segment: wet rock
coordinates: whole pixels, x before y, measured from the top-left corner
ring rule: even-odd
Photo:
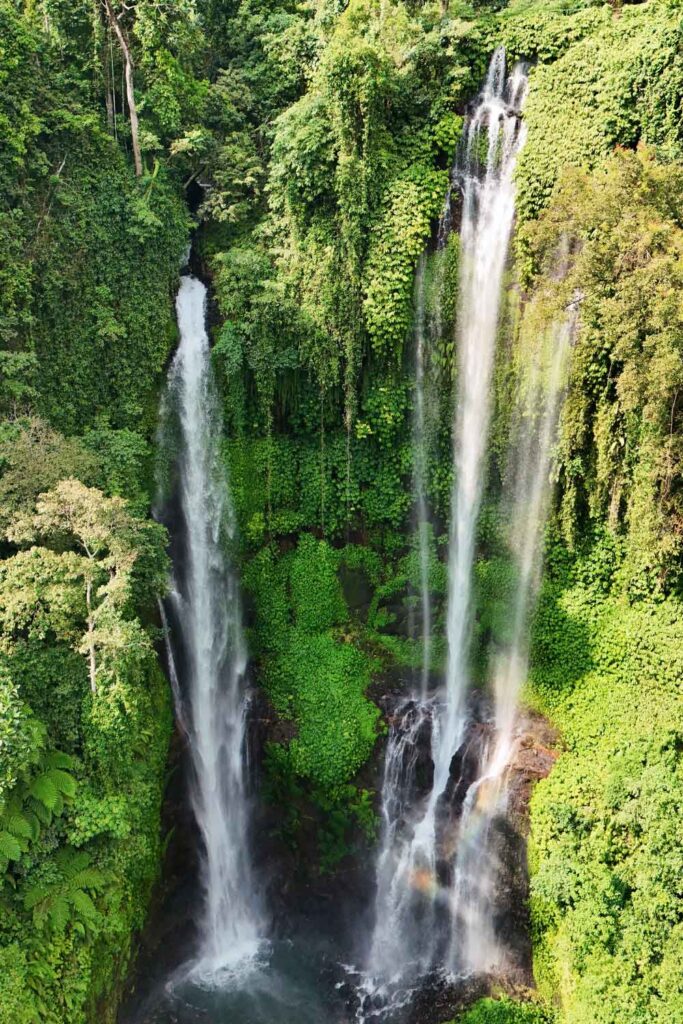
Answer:
[[[436,976],[427,980],[417,995],[405,1019],[405,1024],[443,1024],[491,991],[492,979],[485,976],[473,977],[455,981]]]
[[[519,726],[520,738],[516,746],[514,758],[510,767],[509,778],[509,800],[510,812],[524,836],[528,835],[529,827],[529,803],[533,789],[536,783],[549,775],[560,753],[558,746],[559,739],[557,732],[545,718],[533,712],[525,712],[521,718]]]

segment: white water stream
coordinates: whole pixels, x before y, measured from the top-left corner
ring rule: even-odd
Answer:
[[[179,717],[187,733],[192,765],[192,805],[201,834],[203,849],[201,874],[205,896],[199,930],[201,948],[192,974],[207,984],[221,984],[252,961],[259,948],[262,922],[247,848],[248,808],[245,774],[245,672],[247,663],[238,582],[227,553],[235,529],[225,465],[220,453],[221,419],[212,381],[209,343],[206,327],[206,288],[198,279],[188,276],[182,278],[176,301],[180,343],[169,372],[164,430],[174,417],[183,553],[175,572],[176,587],[171,597],[173,619],[180,629],[180,657],[170,650]],[[178,680],[180,661],[185,669],[185,678]],[[181,681],[184,693],[182,706],[179,698]]]
[[[491,403],[491,382],[499,320],[503,278],[515,209],[514,166],[525,137],[525,128],[519,116],[526,92],[526,74],[520,65],[506,79],[505,52],[497,49],[492,59],[484,89],[475,113],[467,125],[466,155],[462,177],[463,203],[461,235],[461,275],[458,320],[458,385],[455,433],[455,459],[449,555],[447,635],[448,651],[445,702],[434,744],[435,780],[424,829],[433,835],[436,802],[447,786],[452,757],[461,744],[466,717],[465,700],[469,685],[468,665],[472,608],[472,573],[474,560],[476,525],[482,498]],[[479,152],[486,131],[486,167],[482,178],[479,172]]]
[[[430,521],[427,494],[427,478],[428,448],[426,376],[428,368],[428,342],[425,294],[426,289],[425,274],[426,259],[423,254],[418,264],[416,275],[414,311],[415,358],[415,390],[413,436],[413,487],[415,503],[416,536],[419,565],[421,666],[420,677],[420,693],[423,700],[427,698],[431,661],[432,637],[432,620],[430,574]]]

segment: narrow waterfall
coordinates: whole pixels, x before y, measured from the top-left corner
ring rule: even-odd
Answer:
[[[168,389],[162,421],[162,447],[176,459],[180,526],[170,530],[183,551],[175,567],[175,588],[169,600],[171,653],[178,716],[186,731],[192,765],[192,804],[204,846],[201,869],[204,899],[198,959],[192,973],[203,982],[219,981],[253,957],[259,945],[260,917],[247,847],[248,813],[245,779],[245,673],[247,661],[237,578],[226,553],[235,532],[226,469],[220,451],[221,417],[213,386],[206,322],[206,288],[199,280],[187,275],[181,279],[176,304],[180,343],[169,372]]]
[[[495,926],[496,894],[502,866],[496,844],[495,822],[507,812],[507,772],[514,753],[516,715],[519,695],[528,670],[528,642],[530,618],[541,574],[543,535],[551,490],[551,464],[561,398],[565,384],[569,351],[576,321],[576,308],[572,308],[566,319],[532,343],[523,372],[508,457],[507,485],[503,497],[504,516],[509,525],[508,543],[516,574],[508,643],[495,656],[493,664],[493,690],[495,701],[495,735],[489,742],[480,776],[467,793],[460,824],[452,894],[452,911],[455,924],[449,958],[451,968],[486,971],[504,966],[505,952],[498,939]]]
[[[566,381],[568,359],[576,326],[577,306],[575,302],[563,322],[553,326],[534,353],[526,387],[522,385],[515,433],[511,442],[509,475],[511,496],[508,502],[510,528],[509,545],[518,572],[509,649],[497,658],[494,674],[495,718],[498,738],[493,768],[508,763],[514,736],[515,715],[520,691],[528,666],[528,642],[529,620],[541,574],[542,541],[550,495],[552,450],[555,442],[560,403]]]
[[[416,274],[414,314],[415,358],[415,386],[413,444],[414,453],[413,486],[415,501],[415,528],[419,563],[421,660],[420,691],[422,699],[426,699],[428,689],[431,660],[432,634],[432,616],[430,582],[430,523],[427,496],[427,450],[428,442],[426,396],[427,348],[426,297],[426,258],[424,253],[419,261]]]
[[[418,697],[401,704],[392,717],[385,758],[381,802],[381,826],[380,847],[376,867],[377,891],[375,905],[375,923],[368,963],[362,979],[359,1019],[364,1021],[375,1012],[382,1013],[388,1008],[396,1009],[410,996],[406,986],[431,967],[431,954],[421,946],[423,935],[416,922],[422,912],[418,877],[411,878],[410,839],[415,826],[415,809],[421,800],[422,788],[418,777],[420,750],[428,750],[432,711],[431,703]],[[426,878],[426,885],[431,887],[431,879]]]
[[[447,632],[449,652],[445,685],[433,701],[425,700],[425,684],[420,701],[407,703],[392,723],[388,742],[382,798],[383,830],[377,869],[376,917],[362,992],[364,1020],[379,1007],[397,1004],[413,980],[446,962],[452,940],[451,899],[447,880],[440,877],[439,862],[453,853],[440,849],[437,809],[450,784],[461,791],[473,758],[469,749],[462,752],[455,770],[462,777],[451,782],[452,763],[464,740],[475,532],[483,488],[490,407],[490,393],[503,278],[514,215],[515,199],[513,175],[516,158],[525,138],[520,113],[526,90],[526,75],[520,66],[507,77],[504,50],[497,50],[492,59],[484,88],[466,125],[462,155],[454,167],[453,182],[462,192],[461,265],[458,317],[458,389],[454,435],[454,481],[450,545]],[[415,791],[415,744],[427,728],[431,737],[433,778],[427,796]],[[416,302],[416,392],[420,393],[424,368],[420,342],[425,337],[424,306]],[[423,455],[417,450],[415,475],[417,512],[424,495]],[[418,266],[417,289],[423,291],[424,266]],[[482,148],[487,153],[484,167],[480,160]],[[447,218],[451,217],[451,203],[447,201]],[[440,238],[448,233],[442,224]],[[417,402],[416,424],[421,413]]]
[[[526,71],[518,65],[507,78],[504,49],[494,53],[481,99],[467,126],[464,165],[461,174],[463,205],[461,236],[461,274],[458,319],[458,386],[454,443],[454,478],[449,555],[447,635],[448,649],[445,702],[434,744],[435,780],[426,823],[432,833],[436,802],[446,789],[452,759],[462,741],[466,715],[465,699],[468,688],[468,664],[472,603],[472,574],[475,550],[475,530],[482,497],[491,402],[490,396],[503,278],[515,210],[514,167],[526,133],[519,117],[526,90]],[[487,133],[485,170],[481,176],[479,159],[483,132]]]

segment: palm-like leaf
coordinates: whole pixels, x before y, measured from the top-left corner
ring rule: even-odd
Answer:
[[[9,832],[5,830],[0,830],[0,862],[4,862],[4,867],[10,861],[19,859],[24,849],[20,840]]]
[[[71,848],[62,848],[55,854],[55,861],[58,871],[58,879],[37,883],[26,890],[23,899],[25,909],[31,912],[36,929],[48,929],[60,934],[71,923],[79,934],[95,930],[99,922],[99,913],[90,894],[102,888],[105,882],[103,873],[90,865],[90,856],[84,851],[78,851]]]
[[[50,812],[54,811],[59,801],[59,791],[50,777],[48,773],[43,773],[34,779],[30,786],[29,793],[33,798],[39,802]]]
[[[15,809],[13,809],[3,817],[2,822],[6,830],[15,837],[30,840],[36,839],[36,832],[34,820],[29,816]]]

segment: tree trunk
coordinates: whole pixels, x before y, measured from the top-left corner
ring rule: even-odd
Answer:
[[[95,647],[93,635],[94,631],[94,616],[92,608],[92,584],[89,580],[86,584],[86,591],[87,621],[89,670],[91,692],[94,694],[97,692],[96,673],[96,662]]]
[[[114,135],[114,111],[111,92],[109,82],[105,81],[105,100],[107,120],[107,124],[110,134]]]
[[[103,82],[104,86],[107,125],[110,133],[115,136],[115,113],[113,73],[113,58],[111,40],[111,28],[106,34],[102,49]]]
[[[117,37],[123,55],[124,61],[126,92],[129,110],[131,130],[131,136],[136,176],[140,177],[142,173],[142,162],[139,144],[139,132],[137,111],[134,94],[133,63],[129,46],[124,32],[116,16],[111,4],[111,0],[103,0],[110,24]]]

